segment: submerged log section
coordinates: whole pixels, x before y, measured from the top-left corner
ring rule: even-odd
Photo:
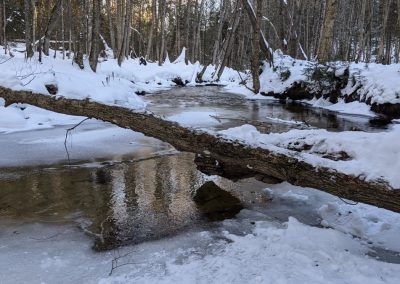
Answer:
[[[204,132],[183,127],[174,122],[166,121],[152,114],[136,112],[123,107],[105,105],[87,100],[77,100],[60,98],[24,91],[14,91],[0,86],[0,97],[5,98],[6,106],[16,103],[25,103],[52,111],[71,115],[84,116],[110,122],[121,127],[133,130],[169,143],[180,151],[196,153],[216,160],[226,168],[234,168],[246,170],[246,176],[249,176],[249,171],[256,175],[263,175],[290,182],[295,185],[316,188],[340,197],[373,205],[400,213],[400,189],[391,189],[387,184],[383,183],[363,180],[357,177],[338,172],[329,168],[321,167],[317,169],[313,166],[296,158],[296,154],[286,155],[260,148],[253,148],[236,141],[227,140]]]

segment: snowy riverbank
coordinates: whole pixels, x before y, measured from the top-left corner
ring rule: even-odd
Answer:
[[[85,61],[85,69],[81,69],[73,63],[72,59],[62,59],[62,54],[58,52],[56,58],[43,56],[42,63],[38,63],[38,53],[30,61],[24,58],[25,46],[18,44],[11,49],[12,55],[0,55],[0,86],[16,90],[23,90],[50,95],[45,85],[52,85],[57,87],[56,97],[64,97],[74,99],[87,99],[105,104],[123,106],[138,111],[143,111],[146,107],[146,103],[140,95],[144,93],[150,93],[171,88],[177,86],[173,81],[178,78],[189,86],[195,86],[197,73],[201,71],[201,66],[199,62],[186,64],[182,55],[172,62],[168,60],[160,67],[157,62],[149,62],[145,65],[141,64],[139,59],[133,59],[125,60],[120,68],[117,64],[117,60],[109,58],[102,58],[95,74],[90,68],[87,61]],[[13,105],[4,109],[4,100],[0,97],[0,132],[20,131],[27,130],[47,128],[57,125],[75,124],[81,119],[53,113],[30,106],[22,105]],[[227,67],[219,83],[223,85],[228,85],[239,80],[239,73]],[[215,68],[209,65],[203,78],[210,81]]]
[[[44,94],[50,94],[45,85],[53,85],[57,87],[56,96],[74,99],[87,99],[106,104],[123,106],[137,110],[143,110],[146,105],[142,99],[137,94],[147,93],[170,88],[177,85],[173,81],[178,78],[187,85],[192,86],[196,85],[196,74],[201,71],[202,67],[199,62],[186,64],[182,55],[172,62],[168,60],[160,67],[157,62],[148,62],[142,65],[139,59],[128,59],[123,62],[121,67],[117,65],[117,60],[110,58],[101,58],[95,74],[90,68],[87,60],[84,61],[85,67],[82,71],[70,58],[62,59],[62,54],[58,52],[56,57],[50,56],[43,56],[42,63],[38,62],[38,53],[31,59],[25,60],[24,55],[25,46],[19,44],[11,49],[12,55],[0,55],[0,85],[14,90],[24,90]],[[238,73],[232,69],[227,68],[221,78],[220,84],[224,85],[238,81],[239,77]],[[203,76],[205,80],[210,81],[214,70],[210,65]]]
[[[62,54],[58,52],[56,57],[50,56],[44,56],[40,64],[37,59],[38,55],[28,61],[24,57],[24,45],[17,44],[11,49],[12,55],[0,55],[0,85],[15,90],[25,90],[45,94],[50,94],[45,85],[52,85],[57,86],[57,96],[76,99],[87,99],[107,104],[122,106],[137,110],[144,110],[147,104],[139,95],[169,88],[176,86],[177,78],[187,86],[195,86],[197,73],[203,68],[199,62],[186,64],[183,53],[172,62],[168,59],[161,67],[157,62],[149,62],[145,65],[141,63],[139,59],[127,59],[119,67],[116,60],[109,57],[101,58],[98,67],[97,73],[93,73],[85,60],[85,69],[81,70],[73,63],[72,59],[62,59]],[[310,61],[294,59],[277,51],[275,55],[274,67],[264,64],[261,76],[261,94],[274,95],[277,99],[296,86],[301,86],[298,93],[306,90],[311,94],[311,98],[315,95],[323,97],[303,101],[308,104],[341,113],[371,116],[377,115],[371,109],[371,105],[385,105],[391,107],[400,104],[400,87],[397,82],[400,78],[400,64],[384,65],[372,63],[333,63],[325,67]],[[269,96],[255,95],[247,88],[241,84],[243,78],[251,88],[251,78],[245,74],[241,74],[230,68],[226,68],[218,84],[225,85],[226,91],[241,94],[250,99],[274,99]],[[209,65],[202,78],[206,82],[213,82],[213,75],[216,67]],[[325,96],[336,89],[339,80],[340,94],[333,99]],[[0,115],[17,118],[18,114],[9,111],[5,114],[0,101]]]
[[[336,62],[320,65],[315,62],[291,58],[277,51],[274,55],[274,66],[269,66],[266,62],[262,68],[263,72],[260,76],[261,86],[260,92],[265,95],[254,95],[245,86],[228,85],[229,90],[236,93],[244,93],[247,97],[258,99],[275,97],[276,98],[288,98],[302,101],[315,107],[320,107],[343,113],[348,113],[372,116],[376,115],[371,111],[371,107],[383,114],[387,113],[395,117],[400,116],[399,110],[400,100],[400,64],[383,65],[374,63]]]
[[[0,262],[2,266],[0,273],[0,282],[5,284],[12,283],[54,283],[74,283],[78,281],[88,283],[273,283],[397,283],[400,272],[400,264],[384,262],[398,259],[397,253],[392,252],[393,257],[381,260],[374,259],[374,251],[382,249],[400,250],[397,238],[400,231],[398,214],[360,204],[353,206],[347,205],[335,197],[312,189],[295,187],[285,183],[266,188],[265,194],[273,199],[267,209],[253,210],[244,210],[234,219],[224,221],[213,229],[191,231],[169,238],[133,246],[127,246],[111,252],[95,253],[90,249],[91,241],[73,225],[63,224],[30,223],[10,221],[0,221]],[[302,213],[311,216],[316,215],[325,227],[313,227],[297,220],[302,218]],[[113,259],[119,256],[119,267],[109,276]],[[287,220],[284,224],[278,219]]]

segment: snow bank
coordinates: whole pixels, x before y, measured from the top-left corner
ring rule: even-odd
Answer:
[[[319,129],[315,130],[294,130],[284,133],[261,134],[253,125],[244,125],[239,127],[233,128],[218,132],[230,139],[239,139],[248,144],[258,147],[262,147],[294,156],[299,159],[307,162],[317,167],[326,167],[334,169],[344,173],[363,177],[367,180],[375,180],[387,182],[394,188],[400,188],[400,177],[399,173],[400,165],[400,147],[393,141],[400,141],[400,126],[396,125],[392,127],[391,131],[376,133],[369,133],[353,131],[334,133]],[[310,150],[305,150],[308,145],[312,146]],[[343,157],[343,152],[347,153],[348,156]]]
[[[24,56],[24,45],[18,45],[12,49],[13,58],[8,55],[0,55],[0,85],[16,90],[26,90],[44,94],[48,94],[45,84],[54,84],[58,86],[58,96],[74,99],[88,99],[106,104],[125,106],[137,110],[143,110],[147,104],[134,93],[139,92],[152,92],[174,86],[173,79],[180,78],[183,82],[194,83],[197,74],[202,66],[197,62],[186,65],[183,60],[178,60],[173,63],[167,61],[160,67],[157,62],[149,62],[145,65],[140,64],[140,59],[129,59],[124,61],[120,68],[116,60],[111,58],[105,59],[100,59],[96,73],[91,71],[86,59],[83,71],[73,63],[72,59],[62,59],[62,55],[59,51],[56,57],[50,56],[43,56],[42,63],[38,63],[37,53],[34,58],[26,60]],[[238,75],[234,70],[227,68],[221,79],[221,84],[236,80]],[[214,70],[213,66],[209,66],[204,75],[205,80],[211,80]]]
[[[201,70],[202,66],[197,62],[186,65],[181,57],[172,63],[168,60],[160,67],[157,62],[149,62],[145,65],[141,65],[139,59],[129,59],[124,61],[120,68],[115,60],[110,58],[106,59],[100,59],[96,73],[92,72],[86,59],[84,71],[75,65],[71,59],[62,59],[62,55],[59,51],[56,57],[50,56],[43,56],[42,63],[38,63],[38,54],[33,58],[28,60],[24,59],[24,45],[18,44],[11,49],[13,56],[0,54],[0,85],[14,90],[25,90],[50,95],[45,85],[50,84],[57,85],[58,89],[57,97],[62,97],[74,99],[87,99],[105,104],[123,106],[138,111],[143,111],[146,107],[147,103],[135,93],[150,92],[170,88],[177,85],[171,81],[177,77],[190,85],[194,85],[197,73]],[[21,105],[4,108],[4,100],[0,99],[0,131],[17,131],[46,128],[59,124],[76,124],[82,118],[75,118],[49,112],[30,106]],[[221,84],[226,84],[239,79],[237,72],[227,67],[221,78]],[[211,80],[216,67],[209,65],[204,75],[204,80]],[[49,53],[54,55],[54,50]]]
[[[321,224],[326,227],[330,227],[342,232],[347,233],[360,238],[366,240],[386,249],[396,251],[400,251],[400,244],[398,237],[400,234],[400,228],[395,224],[400,224],[400,214],[395,213],[364,204],[350,205],[343,202],[330,202],[320,207],[318,212],[322,219]]]
[[[283,181],[283,183],[269,186],[265,191],[272,200],[264,213],[273,217],[276,211],[281,212],[285,205],[290,207],[286,207],[286,214],[306,221],[311,218],[311,224],[317,219],[318,223],[327,228],[333,228],[338,231],[360,238],[361,242],[365,244],[373,250],[377,248],[400,252],[400,242],[397,240],[400,233],[400,214],[373,206],[361,203],[355,204],[351,202],[347,203],[335,196],[315,189],[295,186]]]
[[[322,98],[317,99],[315,98],[309,101],[303,101],[303,103],[310,105],[314,107],[321,108],[325,109],[344,114],[357,115],[372,117],[375,117],[376,115],[372,110],[371,112],[371,107],[367,104],[356,101],[347,103],[342,99],[340,99],[337,104],[333,104],[326,100]]]
[[[72,60],[63,60],[59,57],[61,54],[56,58],[44,56],[41,64],[34,58],[26,60],[23,53],[18,52],[17,47],[14,51],[14,57],[7,59],[8,55],[2,55],[0,60],[5,62],[0,65],[0,85],[15,90],[26,90],[44,94],[49,94],[45,85],[50,84],[58,85],[58,96],[74,99],[88,99],[106,104],[126,106],[138,110],[142,110],[146,105],[144,101],[135,94],[137,88],[126,78],[119,77],[107,71],[95,73],[88,66],[83,70],[72,64]],[[102,69],[100,63],[99,70]]]
[[[385,65],[373,63],[366,64],[364,63],[351,63],[349,67],[351,80],[346,88],[343,92],[343,94],[351,93],[355,88],[359,88],[357,92],[360,95],[361,99],[367,100],[371,100],[371,103],[384,104],[384,103],[399,104],[400,102],[400,64]]]
[[[4,106],[4,100],[0,97],[0,132],[5,132],[7,133],[19,131],[25,131],[39,129],[43,129],[52,128],[58,125],[65,125],[76,124],[83,120],[83,117],[71,116],[66,115],[47,111],[30,105],[20,104],[16,105],[12,105],[6,108]]]
[[[366,102],[370,105],[375,103],[380,104],[390,103],[391,104],[400,104],[400,70],[400,64],[383,65],[374,63],[361,63],[331,62],[327,71],[334,73],[337,78],[343,75],[347,67],[349,72],[347,86],[343,86],[341,90],[342,99],[339,98],[339,102],[334,104],[324,99],[311,101],[312,105],[317,107],[326,108],[337,112],[366,115],[372,116],[373,114],[365,103],[353,103],[348,107],[344,102],[344,97],[356,94],[361,102]],[[320,94],[328,93],[334,88],[335,82],[324,82],[323,79],[312,79],[311,76],[317,66],[322,67],[315,62],[303,60],[295,59],[289,56],[283,55],[280,51],[276,51],[274,55],[274,68],[265,63],[260,78],[261,84],[261,88],[260,92],[267,94],[273,94],[277,95],[282,94],[289,89],[296,83],[307,86],[311,93]],[[241,86],[231,86],[228,88],[236,93],[243,93],[246,97],[259,98],[261,95],[252,95],[250,91]]]
[[[279,94],[283,93],[289,88],[296,82],[306,81],[307,77],[305,74],[305,70],[310,62],[309,61],[301,60],[294,59],[289,56],[285,56],[279,52],[274,52],[274,63],[275,67],[271,67],[266,62],[264,65],[263,71],[260,77],[261,87],[261,92]]]
[[[349,235],[333,229],[312,227],[302,223],[291,217],[284,225],[266,220],[267,216],[245,209],[237,219],[223,222],[219,229],[188,233],[165,239],[121,248],[117,251],[102,253],[95,253],[90,250],[90,240],[86,237],[73,225],[25,224],[12,224],[2,228],[0,252],[0,262],[2,266],[0,273],[0,281],[5,284],[12,283],[36,282],[51,283],[57,282],[68,283],[84,282],[89,283],[231,283],[360,283],[397,283],[400,272],[400,265],[382,262],[367,256],[369,249],[362,241]],[[118,263],[122,266],[108,276],[113,258],[121,255]],[[232,232],[252,223],[253,228],[248,233],[239,235]]]
[[[138,275],[128,273],[124,275],[104,279],[99,282],[103,284],[110,283],[396,283],[400,267],[393,264],[381,263],[364,256],[365,248],[349,236],[334,230],[311,227],[303,224],[290,217],[288,222],[281,228],[275,226],[268,222],[258,221],[252,233],[245,236],[238,236],[225,232],[225,238],[231,241],[220,253],[203,256],[197,255],[195,251],[189,255],[187,260],[182,264],[171,261],[167,262],[165,267],[155,275]]]

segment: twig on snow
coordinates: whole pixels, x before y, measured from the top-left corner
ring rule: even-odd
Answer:
[[[254,93],[254,90],[247,86],[247,82],[243,79],[239,71],[237,71],[242,83],[244,84],[242,85],[246,87],[246,88]]]

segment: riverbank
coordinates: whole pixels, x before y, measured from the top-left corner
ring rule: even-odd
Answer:
[[[96,253],[91,250],[91,240],[71,223],[57,224],[20,221],[0,221],[0,261],[2,265],[0,280],[4,283],[46,282],[74,283],[79,280],[88,283],[219,283],[227,281],[231,283],[276,283],[280,281],[287,283],[303,282],[324,283],[397,283],[400,267],[399,262],[399,254],[389,250],[384,253],[378,247],[398,249],[397,236],[400,230],[397,214],[363,205],[349,206],[336,198],[311,189],[295,187],[285,183],[272,186],[265,190],[265,195],[273,199],[268,207],[243,210],[236,218],[215,224],[214,228],[191,230],[173,237],[132,246],[127,246],[108,252]],[[308,222],[318,222],[319,218],[325,227],[311,226]]]
[[[400,64],[383,65],[374,63],[354,62],[332,62],[324,64],[319,64],[314,61],[295,59],[276,51],[274,55],[274,66],[264,63],[260,77],[261,85],[260,95],[256,97],[264,96],[284,100],[288,99],[302,101],[316,107],[326,108],[331,110],[340,112],[373,116],[374,112],[391,118],[400,118],[400,87],[398,83],[400,79]],[[230,86],[230,90],[240,93],[245,93],[249,98],[254,97],[245,87]]]
[[[219,82],[214,81],[215,66],[208,66],[202,78],[203,83],[198,83],[197,76],[203,66],[198,62],[185,64],[184,52],[172,62],[168,59],[160,67],[157,62],[144,62],[139,59],[129,59],[124,61],[120,68],[110,52],[106,52],[104,57],[100,58],[97,73],[92,72],[86,60],[83,71],[69,59],[62,59],[62,53],[55,53],[55,56],[44,56],[40,64],[37,59],[38,55],[28,61],[24,57],[24,46],[16,43],[10,50],[11,54],[0,55],[0,85],[15,90],[24,90],[61,97],[76,99],[86,99],[106,104],[124,106],[138,111],[146,109],[146,103],[140,96],[178,86],[194,86],[217,83],[225,87],[225,91],[241,94],[250,99],[298,100],[314,107],[322,108],[341,113],[370,116],[371,117],[382,114],[391,118],[398,118],[400,114],[398,107],[400,103],[400,88],[398,84],[400,64],[393,64],[388,66],[374,63],[345,63],[339,62],[320,65],[312,61],[300,60],[283,55],[279,51],[275,52],[274,67],[265,63],[262,67],[260,94],[255,95],[248,89],[251,85],[251,77],[246,73],[240,73],[230,68],[226,68]],[[22,124],[21,116],[26,118],[29,114],[22,115],[10,110],[5,111],[1,106],[2,101],[0,98],[0,114],[3,122],[0,126],[0,132],[8,122],[15,119],[17,124]],[[42,120],[35,124],[45,126]],[[56,120],[62,120],[60,116]]]

